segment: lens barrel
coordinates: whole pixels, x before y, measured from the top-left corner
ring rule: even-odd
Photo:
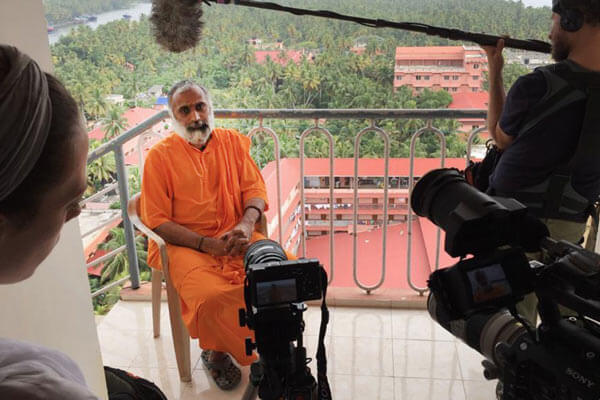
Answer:
[[[285,261],[287,260],[287,256],[284,250],[276,241],[265,239],[254,242],[248,249],[244,258],[244,264],[246,268],[250,265],[255,264],[260,264],[270,262]]]
[[[430,293],[428,300],[428,311],[431,317],[445,329],[453,335],[459,338],[469,346],[483,355],[497,366],[501,366],[501,360],[497,357],[496,346],[500,343],[505,343],[510,346],[523,336],[527,334],[526,328],[519,322],[505,309],[495,312],[480,312],[472,315],[465,319],[455,320],[449,320],[447,312],[442,302],[437,301],[435,295]]]

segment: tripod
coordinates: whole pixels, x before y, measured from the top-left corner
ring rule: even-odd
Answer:
[[[302,338],[300,337],[298,343],[298,347],[291,346],[291,352],[292,358],[288,364],[275,361],[271,361],[261,356],[258,361],[255,361],[251,366],[248,384],[241,399],[243,400],[255,400],[259,395],[262,400],[277,400],[281,399],[288,400],[317,400],[317,385],[315,380],[306,364],[306,350],[302,345]],[[289,370],[291,365],[293,365],[293,370]]]

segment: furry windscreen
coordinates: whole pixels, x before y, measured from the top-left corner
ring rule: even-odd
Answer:
[[[201,1],[197,0],[153,0],[152,10],[150,20],[153,26],[153,33],[158,44],[170,51],[178,53],[185,51],[196,46],[201,38],[201,31],[204,23],[200,20],[203,14]]]

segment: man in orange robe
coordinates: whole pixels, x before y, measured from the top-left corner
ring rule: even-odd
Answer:
[[[256,357],[245,355],[244,339],[253,335],[248,329],[239,326],[238,310],[245,307],[243,296],[244,269],[243,256],[249,244],[265,237],[255,231],[255,224],[267,208],[266,188],[260,172],[249,153],[250,139],[234,130],[214,128],[214,115],[208,92],[202,87],[190,81],[182,81],[174,86],[169,93],[169,107],[175,133],[155,145],[148,154],[145,164],[140,204],[142,220],[166,241],[170,263],[170,277],[180,297],[183,319],[191,336],[199,339],[200,346],[204,349],[203,358],[218,386],[224,389],[231,389],[239,383],[240,370],[231,363],[228,353],[241,365],[249,365]],[[156,243],[150,242],[148,261],[153,268],[160,268],[160,259]]]

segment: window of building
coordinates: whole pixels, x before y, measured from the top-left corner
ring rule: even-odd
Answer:
[[[352,188],[352,184],[353,178],[349,177],[336,177],[335,176],[334,181],[335,188],[345,189],[349,189]]]
[[[479,89],[477,88],[472,88],[472,92],[478,92]]]
[[[452,88],[452,92],[457,92],[458,90],[458,88]]]
[[[444,80],[450,80],[450,76],[445,75],[444,78]]]
[[[430,76],[424,76],[424,80],[430,80]]]
[[[472,128],[474,130],[479,128],[479,125],[473,125]]]
[[[471,77],[473,78],[471,79],[475,80],[479,80],[479,76],[475,75]]]
[[[358,183],[358,188],[383,188],[384,182],[383,178],[381,177],[362,177],[364,178],[359,178]]]
[[[396,75],[396,80],[398,81],[402,80],[402,76],[398,75],[397,77]]]
[[[458,80],[459,78],[459,76],[457,75],[453,75],[452,78],[454,80]]]
[[[320,184],[320,182],[319,177],[310,176],[304,178],[304,187],[307,188],[319,188]]]
[[[474,65],[473,63],[473,68],[476,69],[480,68],[479,67],[479,64],[475,63]]]
[[[416,80],[421,80],[422,78],[422,76],[420,75],[416,75]]]

